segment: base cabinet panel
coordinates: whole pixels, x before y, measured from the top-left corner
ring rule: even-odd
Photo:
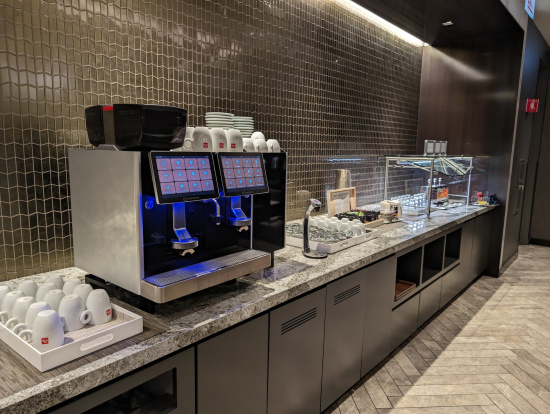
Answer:
[[[366,280],[366,289],[363,337],[361,372],[361,376],[365,375],[377,364],[388,355],[393,349],[390,339],[390,329],[392,313],[392,306],[394,302],[396,265],[397,266],[396,256],[392,256],[366,268],[362,271]]]
[[[416,331],[419,311],[420,294],[417,294],[392,311],[390,330],[390,339],[389,339],[392,351],[394,349],[407,339],[410,335]]]
[[[360,311],[365,308],[365,289],[366,281],[364,275],[365,270],[360,270],[332,283],[327,286],[324,348],[321,407],[322,412],[327,408],[360,379],[364,317],[364,313]]]
[[[268,396],[268,414],[318,414],[320,410],[325,312],[326,288],[317,291],[270,312],[269,367]]]
[[[92,414],[101,414],[120,411],[121,407],[133,407],[133,412],[183,414],[195,414],[195,347],[186,350],[179,352],[148,367],[136,370],[123,378],[103,386],[98,387],[85,395],[66,402],[49,410],[48,413],[63,414],[85,413]],[[141,404],[138,408],[134,405],[137,401]]]
[[[229,413],[240,414],[251,413],[249,414],[265,413],[267,405],[268,331],[269,320],[268,315],[264,315],[219,335],[202,343],[197,346],[197,413],[202,414]]]
[[[472,250],[472,258],[473,270],[476,276],[480,275],[488,267],[489,255],[489,246],[491,241],[492,219],[493,214],[490,212],[477,217],[475,220],[474,231],[474,236]]]
[[[419,310],[417,326],[419,327],[423,324],[440,309],[440,302],[442,279],[440,278],[434,282],[420,292],[419,305]]]
[[[467,284],[463,278],[463,274],[460,265],[452,269],[441,278],[442,279],[441,294],[440,307],[444,306],[462,290]]]

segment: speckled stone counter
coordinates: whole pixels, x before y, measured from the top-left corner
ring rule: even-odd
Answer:
[[[331,255],[325,260],[308,259],[302,255],[299,248],[287,247],[275,253],[275,267],[240,278],[233,284],[220,285],[158,307],[155,317],[171,327],[168,331],[131,346],[61,375],[56,376],[28,389],[22,383],[20,392],[9,395],[2,394],[2,381],[19,381],[17,374],[0,371],[0,412],[32,413],[44,410],[181,349],[270,309],[287,301],[405,248],[438,234],[490,210],[491,209],[469,206],[432,214],[432,218],[407,222],[393,230],[385,232],[375,239]],[[30,277],[39,283],[51,274],[58,274],[65,278],[85,276],[85,272],[74,267]],[[14,288],[22,279],[2,283]],[[36,370],[30,364],[26,376]]]

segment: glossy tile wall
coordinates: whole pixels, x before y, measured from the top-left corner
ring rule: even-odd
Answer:
[[[288,219],[298,218],[303,212],[300,200],[309,195],[325,200],[324,191],[332,186],[335,168],[351,168],[353,182],[358,188],[361,202],[378,200],[383,190],[382,171],[375,165],[378,154],[412,154],[415,150],[422,50],[327,0],[248,0],[229,2],[179,0],[167,1],[5,0],[0,3],[0,206],[0,281],[72,265],[72,249],[67,158],[67,148],[88,146],[83,115],[86,106],[111,103],[146,103],[187,107],[191,125],[203,125],[205,111],[226,111],[254,117],[257,129],[278,140],[289,153]]]

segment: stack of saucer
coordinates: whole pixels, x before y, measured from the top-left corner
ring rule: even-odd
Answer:
[[[205,118],[206,122],[206,126],[209,128],[217,128],[230,129],[234,128],[233,121],[234,115],[230,113],[218,112],[206,112]]]
[[[240,131],[243,138],[251,138],[251,136],[254,131],[254,121],[252,117],[239,116],[235,116],[233,119],[234,127]]]

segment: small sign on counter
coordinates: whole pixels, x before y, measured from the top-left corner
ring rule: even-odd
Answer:
[[[539,99],[527,99],[526,109],[526,113],[527,112],[535,113],[538,112]]]

